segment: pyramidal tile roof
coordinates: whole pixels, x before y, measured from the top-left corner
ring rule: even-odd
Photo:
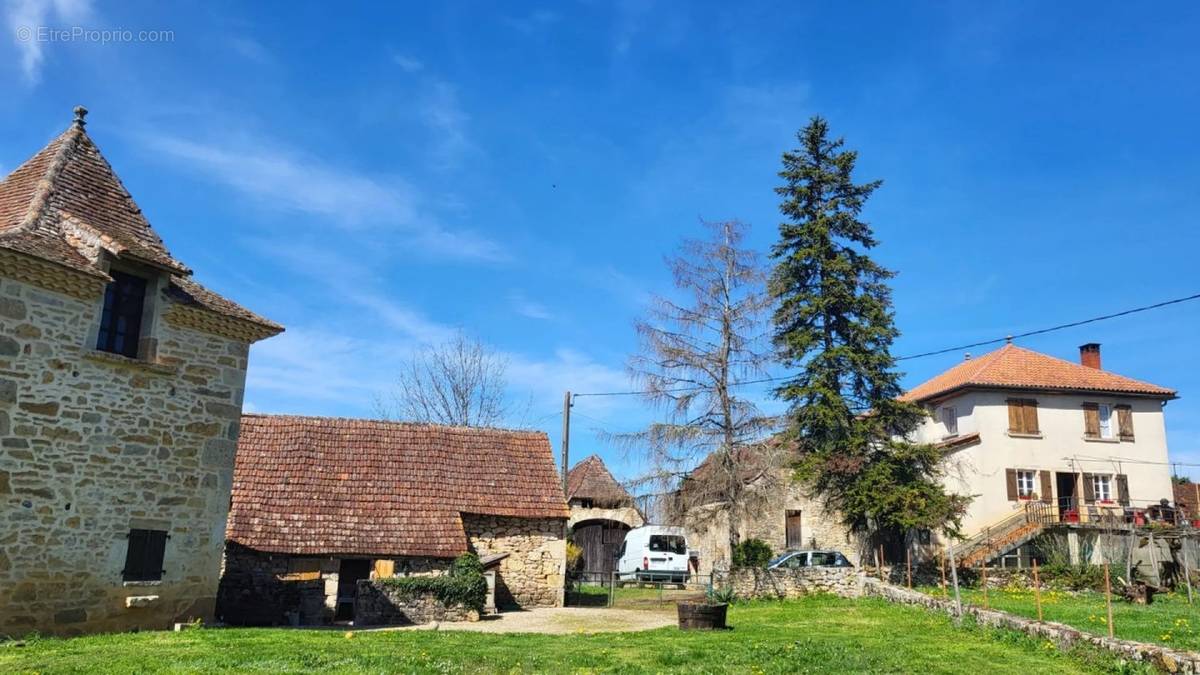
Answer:
[[[321,555],[332,554],[454,556],[466,552],[468,543],[462,520],[463,513],[528,518],[567,518],[569,514],[546,433],[340,418],[250,414],[242,416],[227,531],[227,539],[263,552]]]
[[[596,455],[591,455],[570,469],[567,479],[567,499],[576,498],[591,499],[599,503],[614,504],[632,504],[632,498],[629,494],[612,475],[600,457]]]
[[[924,401],[961,389],[974,388],[1098,392],[1172,398],[1177,394],[1174,390],[1050,356],[1009,343],[998,349],[978,357],[963,362],[909,390],[900,398],[910,401]]]
[[[99,264],[100,251],[165,270],[171,277],[173,294],[177,300],[267,328],[269,333],[282,331],[282,327],[202,287],[190,278],[191,270],[174,258],[85,130],[85,109],[76,107],[76,117],[70,127],[0,181],[0,248],[46,260],[88,275],[109,279]]]

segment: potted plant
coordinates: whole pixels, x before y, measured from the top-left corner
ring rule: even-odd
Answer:
[[[677,604],[678,624],[680,629],[698,629],[711,630],[727,628],[727,608],[737,597],[731,586],[723,589],[714,589],[710,588],[706,594],[705,602],[681,602]]]

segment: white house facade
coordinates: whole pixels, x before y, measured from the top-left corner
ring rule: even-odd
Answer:
[[[945,481],[949,491],[974,497],[964,520],[964,534],[970,536],[1009,517],[1032,503],[1044,503],[1049,514],[1063,522],[1127,521],[1172,496],[1163,408],[1177,392],[1102,370],[1099,344],[1082,345],[1080,363],[1073,363],[1010,344],[975,359],[969,359],[906,393],[904,398],[920,403],[931,413],[914,440],[942,445],[948,451]]]

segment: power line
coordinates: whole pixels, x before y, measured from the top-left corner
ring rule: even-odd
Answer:
[[[1200,299],[1200,292],[1189,296],[1178,298],[1104,315],[993,339],[926,352],[898,357],[894,361],[909,360],[939,355],[977,347],[1009,342],[1014,339],[1034,336],[1138,313]],[[644,395],[649,392],[639,390],[631,391],[593,392],[573,394],[573,398],[582,397],[598,397]],[[764,378],[730,383],[729,387],[761,384],[789,379],[792,376],[775,376]],[[671,394],[676,393],[690,393],[708,390],[712,387],[694,386],[662,390],[661,393]]]

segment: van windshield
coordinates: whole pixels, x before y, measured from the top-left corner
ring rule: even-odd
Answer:
[[[653,552],[668,552],[676,554],[686,554],[686,542],[684,536],[672,535],[651,535],[649,539],[649,550]]]

